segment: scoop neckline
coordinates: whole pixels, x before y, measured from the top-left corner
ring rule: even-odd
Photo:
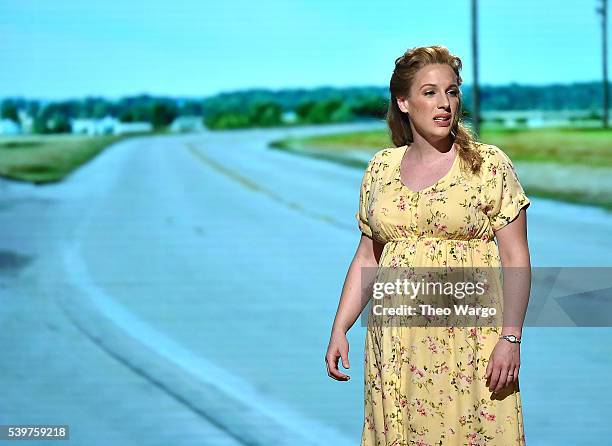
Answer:
[[[396,171],[396,178],[400,185],[409,192],[413,194],[420,194],[434,188],[445,181],[450,177],[453,172],[458,161],[459,156],[456,151],[455,154],[452,165],[446,173],[439,179],[433,184],[418,191],[413,190],[404,184],[401,178],[401,164],[406,154],[409,149],[409,145],[405,145],[397,164]]]

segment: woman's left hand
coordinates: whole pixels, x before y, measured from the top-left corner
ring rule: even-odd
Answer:
[[[504,339],[499,339],[491,354],[486,371],[486,379],[491,381],[487,386],[494,394],[498,392],[507,385],[512,383],[518,380],[518,376],[520,364],[520,343],[512,343]]]

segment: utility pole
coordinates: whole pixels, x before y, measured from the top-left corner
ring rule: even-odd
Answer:
[[[608,128],[608,122],[609,96],[608,89],[607,66],[607,0],[600,0],[602,5],[596,8],[596,12],[601,15],[602,35],[602,50],[603,72],[603,109],[602,124],[603,128]]]
[[[477,0],[471,0],[471,9],[472,27],[471,31],[472,43],[473,80],[472,93],[472,116],[473,130],[477,138],[479,138],[480,132],[480,102],[479,91],[478,68],[478,31]]]

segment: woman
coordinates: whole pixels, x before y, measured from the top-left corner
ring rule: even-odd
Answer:
[[[487,326],[424,326],[380,327],[373,323],[370,313],[365,344],[365,411],[361,445],[471,445],[504,446],[525,444],[518,376],[520,361],[520,338],[529,295],[530,265],[526,228],[526,209],[530,203],[519,182],[510,159],[496,145],[476,143],[468,128],[461,121],[461,60],[442,46],[412,48],[397,60],[390,82],[391,99],[386,117],[394,147],[380,150],[369,162],[362,180],[359,211],[356,216],[362,233],[358,248],[349,269],[332,329],[326,360],[329,377],[342,381],[350,378],[337,368],[340,357],[345,368],[349,368],[347,333],[365,306],[361,293],[361,273],[368,267],[409,267],[442,268],[451,266],[503,268],[503,287],[496,290],[503,304],[503,323]],[[523,272],[519,280],[507,280],[506,267],[516,267]]]

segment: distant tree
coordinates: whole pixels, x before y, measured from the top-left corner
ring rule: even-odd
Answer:
[[[370,96],[368,97],[360,98],[355,101],[351,107],[353,114],[357,116],[366,117],[384,118],[388,105],[389,100],[380,96]]]
[[[56,112],[47,122],[47,129],[46,133],[71,133],[71,127],[69,119],[64,113]]]
[[[122,104],[117,107],[117,115],[120,121],[125,122],[133,122],[140,121],[149,122],[153,123],[153,107],[142,104],[135,103],[131,105]]]
[[[40,116],[38,116],[33,119],[32,130],[32,132],[38,134],[42,134],[47,133],[47,128],[46,119]]]
[[[121,111],[118,118],[121,122],[125,122],[127,123],[136,121],[133,110],[129,109],[127,109]]]
[[[298,105],[295,110],[297,115],[302,122],[315,124],[332,122],[345,119],[349,119],[352,115],[345,105],[343,100],[335,98],[331,99],[318,101],[306,101]]]
[[[34,132],[39,133],[65,133],[71,131],[70,118],[77,115],[78,105],[76,101],[63,101],[65,102],[49,103],[44,107],[34,121]]]
[[[295,112],[299,120],[304,122],[308,122],[308,117],[310,116],[311,112],[315,105],[315,101],[304,101],[296,106]]]
[[[331,112],[330,117],[330,122],[348,122],[354,120],[355,116],[351,107],[347,102],[343,101],[340,106]]]
[[[99,119],[110,115],[111,116],[115,114],[113,108],[111,104],[104,100],[99,100],[94,103],[91,111],[88,115],[88,117]]]
[[[32,101],[27,104],[26,108],[26,112],[30,117],[35,118],[39,113],[41,106],[40,108],[40,103],[37,101]]]
[[[249,118],[246,114],[239,112],[219,111],[206,115],[203,120],[206,127],[210,129],[232,129],[250,127],[250,122]]]
[[[262,102],[264,101],[252,105],[249,112],[249,120],[251,125],[266,127],[279,125],[282,121],[282,109],[280,105],[271,101]]]
[[[201,116],[203,113],[203,104],[198,101],[187,101],[179,106],[179,115],[184,116]]]
[[[14,102],[9,100],[2,101],[1,112],[0,114],[2,119],[9,119],[15,122],[15,123],[19,123],[18,110],[17,106]]]
[[[94,109],[99,101],[95,98],[90,97],[86,97],[85,99],[81,101],[78,115],[77,118],[88,118],[92,117],[94,113]]]
[[[591,120],[598,120],[603,118],[601,117],[603,117],[601,112],[594,110],[590,110],[589,113],[582,119]]]
[[[324,101],[319,101],[314,108],[313,113],[314,122],[319,122],[321,123],[330,122],[334,121],[333,116],[341,114],[339,110],[343,107],[343,101],[340,99],[331,99]]]
[[[169,125],[178,115],[178,110],[176,106],[172,103],[160,102],[155,102],[152,109],[151,119],[151,123],[155,129],[163,128]]]
[[[515,121],[517,125],[526,126],[528,121],[527,117],[520,116],[522,117],[516,117]]]

